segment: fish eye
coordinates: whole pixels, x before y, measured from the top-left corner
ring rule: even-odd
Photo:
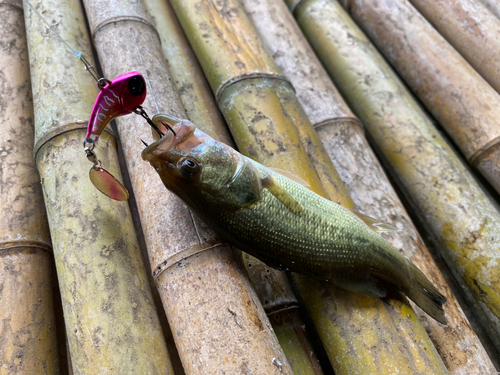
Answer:
[[[177,164],[181,174],[186,177],[192,177],[199,172],[201,168],[199,163],[194,159],[189,157],[184,157],[179,160]]]
[[[128,88],[132,95],[137,96],[141,95],[144,92],[145,88],[145,84],[143,79],[139,76],[133,76],[128,82]]]

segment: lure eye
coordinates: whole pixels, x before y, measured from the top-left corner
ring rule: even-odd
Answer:
[[[181,174],[186,177],[192,177],[199,172],[201,168],[199,163],[195,160],[191,158],[186,157],[181,159],[180,159],[177,164]]]
[[[137,76],[131,78],[128,82],[128,88],[132,95],[137,96],[141,95],[144,92],[145,88],[145,84],[143,78],[138,76]]]

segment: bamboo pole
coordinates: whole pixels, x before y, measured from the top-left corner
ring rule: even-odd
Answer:
[[[445,291],[448,301],[444,307],[448,325],[444,326],[436,322],[421,310],[417,308],[418,315],[448,369],[452,372],[484,374],[483,362],[488,357],[478,338],[471,328],[456,300],[437,267],[377,160],[364,136],[363,128],[342,98],[307,42],[284,3],[270,0],[244,0],[245,7],[271,54],[279,66],[295,87],[299,99],[320,137],[356,204],[367,215],[378,218],[402,229],[399,233],[383,233],[382,235],[418,266],[440,290]],[[477,348],[478,352],[471,357],[470,348]]]
[[[52,237],[74,374],[161,373],[172,374],[171,366],[152,298],[127,204],[109,199],[96,190],[89,181],[88,174],[91,165],[85,158],[82,147],[87,122],[97,91],[95,84],[85,71],[82,64],[69,53],[65,46],[25,4],[25,10],[35,110],[35,151],[37,166],[40,173]],[[81,5],[78,1],[64,1],[31,1],[40,14],[50,17],[51,26],[65,41],[79,50],[90,61],[92,55]],[[114,139],[105,131],[98,145],[98,154],[104,165],[113,175],[120,176]]]
[[[161,42],[161,46],[170,76],[184,108],[187,116],[198,128],[212,137],[229,145],[233,146],[234,144],[215,101],[207,81],[196,58],[168,1],[154,0],[144,0],[145,5],[159,35]]]
[[[409,0],[412,4],[434,27],[475,69],[496,91],[500,93],[500,41],[497,37],[500,33],[500,19],[494,16],[482,2],[467,0],[456,0],[452,1],[438,0]]]
[[[174,77],[173,82],[183,104],[189,119],[196,124],[202,130],[213,137],[232,146],[233,142],[211,92],[209,86],[172,9],[168,3],[155,0],[146,0],[145,4],[158,31],[161,40],[163,53],[167,63],[170,75]],[[255,258],[249,263],[250,256],[246,255],[244,261],[251,282],[270,320],[280,344],[289,360],[294,373],[309,374],[323,374],[309,341],[303,325],[298,315],[298,303],[285,276],[281,273],[267,267]]]
[[[303,323],[299,315],[298,302],[284,273],[271,268],[261,261],[254,257],[243,252],[243,262],[246,267],[249,277],[270,320],[277,337],[292,368],[294,374],[315,375],[322,375],[323,371],[319,363],[306,331]]]
[[[496,276],[498,269],[494,265],[498,256],[500,214],[444,140],[382,57],[336,2],[321,0],[307,2],[295,10],[295,16],[303,31],[349,105],[363,122],[372,139],[380,150],[393,175],[433,241],[433,245],[440,249],[450,268],[468,296],[470,305],[490,328],[492,336],[497,335],[498,319],[494,313],[498,308],[495,300]],[[485,359],[477,358],[475,364],[484,361],[484,367],[478,367],[475,371],[491,371],[491,363]],[[467,359],[463,357],[463,365],[467,365]],[[471,352],[480,353],[477,347]]]
[[[53,262],[49,231],[38,173],[33,158],[33,113],[26,38],[23,15],[22,1],[0,1],[0,67],[2,86],[0,93],[0,121],[2,132],[0,140],[0,205],[2,212],[0,221],[0,374],[59,374],[59,365],[52,280]]]
[[[460,149],[471,165],[478,169],[494,188],[500,193],[500,178],[498,164],[500,157],[500,96],[430,24],[405,0],[375,2],[362,0],[351,1],[343,0],[341,2],[370,37],[401,76],[448,133]]]
[[[499,4],[498,0],[480,0],[490,11],[492,13],[499,19],[500,19],[500,2]]]
[[[298,143],[299,138],[305,144],[309,155],[316,163],[325,153],[317,135],[311,136],[314,132],[291,87],[266,53],[265,48],[238,4],[231,2],[220,4],[207,1],[172,1],[173,6],[210,83],[240,151],[266,165],[292,171],[310,183],[312,169]],[[393,303],[389,307],[380,300],[340,291],[332,286],[313,282],[305,277],[297,277],[302,294],[317,313],[314,317],[319,331],[324,332],[323,341],[337,370],[346,373],[359,370],[386,373],[394,370],[435,373],[440,372],[446,373],[444,366],[414,314],[406,305]],[[329,186],[329,197],[352,208],[352,202],[334,171],[328,178],[328,173],[319,173],[325,186]],[[412,361],[424,353],[427,358],[417,361],[426,364],[419,368]],[[405,331],[401,336],[396,331],[395,327],[405,326]],[[317,188],[318,180],[311,187],[324,196],[325,192]],[[370,344],[379,347],[379,351],[372,353]],[[351,324],[352,317],[356,315],[360,318]],[[346,343],[357,340],[358,346]],[[383,332],[385,336],[377,336],[376,332]],[[316,155],[310,152],[310,148],[315,148]],[[408,319],[407,314],[413,315],[413,319]],[[342,295],[339,301],[333,298]],[[335,311],[334,306],[343,306]],[[337,326],[334,321],[342,323]]]
[[[155,171],[140,158],[141,138],[149,142],[151,138],[149,127],[142,118],[128,116],[117,121],[120,135],[137,202],[154,277],[171,327],[179,354],[186,374],[237,373],[243,372],[262,373],[274,373],[280,370],[287,375],[291,373],[289,366],[256,295],[243,272],[234,259],[229,245],[225,244],[208,228],[176,197],[165,189]],[[148,17],[142,4],[136,2],[96,1],[84,1],[96,48],[101,58],[105,75],[114,76],[126,70],[138,70],[144,73],[148,86],[148,97],[145,103],[145,109],[185,118],[185,112],[168,75],[157,32]]]

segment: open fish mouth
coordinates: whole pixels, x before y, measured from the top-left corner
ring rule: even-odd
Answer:
[[[160,129],[165,129],[166,131],[162,137],[158,139],[158,135],[153,132],[153,136],[155,136],[156,141],[148,146],[143,150],[142,155],[143,160],[150,161],[152,157],[173,152],[174,150],[180,153],[188,153],[204,142],[204,139],[200,139],[200,137],[195,135],[196,128],[194,126],[189,120],[182,120],[175,117],[161,114],[152,117],[152,122]]]

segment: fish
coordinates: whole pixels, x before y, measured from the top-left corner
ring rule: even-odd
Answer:
[[[144,149],[141,157],[154,167],[166,188],[177,195],[227,242],[261,260],[273,268],[294,272],[328,282],[346,290],[380,298],[385,297],[390,291],[401,291],[439,323],[447,324],[443,308],[446,299],[417,267],[381,236],[377,233],[391,228],[324,198],[295,181],[241,154],[229,146],[215,140],[195,127],[189,120],[172,120],[168,115],[156,115],[152,120],[159,125],[166,122],[173,126],[175,133],[170,132]]]

